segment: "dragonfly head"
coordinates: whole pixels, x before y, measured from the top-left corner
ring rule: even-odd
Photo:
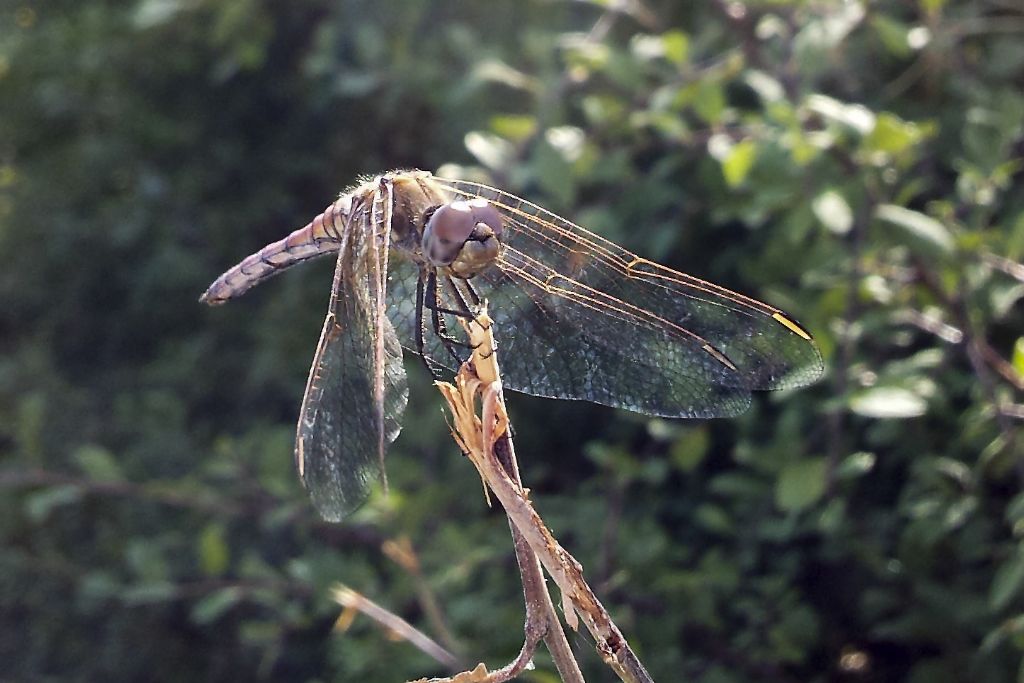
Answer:
[[[453,276],[468,279],[489,265],[498,257],[503,229],[501,216],[491,204],[481,197],[470,200],[458,200],[439,206],[428,216],[422,238],[422,252],[432,266],[447,268]]]

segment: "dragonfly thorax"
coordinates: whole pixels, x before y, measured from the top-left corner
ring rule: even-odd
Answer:
[[[447,269],[453,276],[465,279],[471,278],[496,260],[500,251],[503,224],[499,213],[489,202],[480,197],[468,201],[460,200],[441,205],[429,214],[422,236],[422,253],[431,265]]]

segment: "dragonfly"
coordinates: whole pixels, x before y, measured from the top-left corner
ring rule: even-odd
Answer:
[[[485,302],[499,334],[503,387],[530,395],[594,402],[647,415],[675,418],[706,418],[738,415],[750,406],[752,391],[794,388],[814,382],[823,372],[822,357],[810,334],[788,314],[763,302],[648,260],[524,199],[480,183],[442,178],[425,171],[405,170],[385,173],[348,189],[309,223],[249,256],[217,278],[199,300],[220,305],[294,264],[327,255],[337,257],[330,302],[300,408],[295,449],[296,469],[316,508],[326,520],[339,521],[364,502],[374,481],[384,478],[384,454],[398,435],[409,396],[402,351],[417,355],[435,375],[457,367],[468,357],[468,347],[453,332]]]

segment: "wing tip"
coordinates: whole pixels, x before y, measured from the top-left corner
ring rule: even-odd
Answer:
[[[808,341],[813,341],[813,336],[801,326],[793,320],[787,317],[780,312],[772,313],[772,318],[797,335]]]

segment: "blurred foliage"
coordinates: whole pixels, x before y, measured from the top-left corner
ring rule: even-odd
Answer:
[[[410,363],[413,391],[404,434],[390,453],[391,494],[375,498],[343,526],[317,521],[291,467],[293,425],[328,294],[330,263],[298,268],[225,308],[205,311],[194,299],[222,269],[309,219],[359,175],[399,167],[439,168],[489,179],[652,258],[754,295],[792,312],[815,333],[827,359],[828,377],[810,390],[762,396],[741,419],[703,423],[653,420],[594,406],[510,397],[524,477],[553,531],[577,558],[656,679],[678,681],[1013,681],[1024,675],[1024,445],[1019,431],[1024,350],[1024,192],[1024,12],[1011,0],[891,2],[548,2],[176,0],[0,0],[0,615],[0,660],[9,679],[286,680],[390,681],[443,672],[443,668],[360,617],[341,633],[329,588],[339,580],[443,640],[423,594],[432,594],[462,658],[497,665],[514,655],[522,639],[521,592],[504,517],[486,507],[475,475],[452,444],[425,371]],[[382,552],[384,542],[407,535],[418,553],[420,579]],[[591,680],[613,679],[581,635],[577,648]],[[555,680],[545,654],[526,680]]]

